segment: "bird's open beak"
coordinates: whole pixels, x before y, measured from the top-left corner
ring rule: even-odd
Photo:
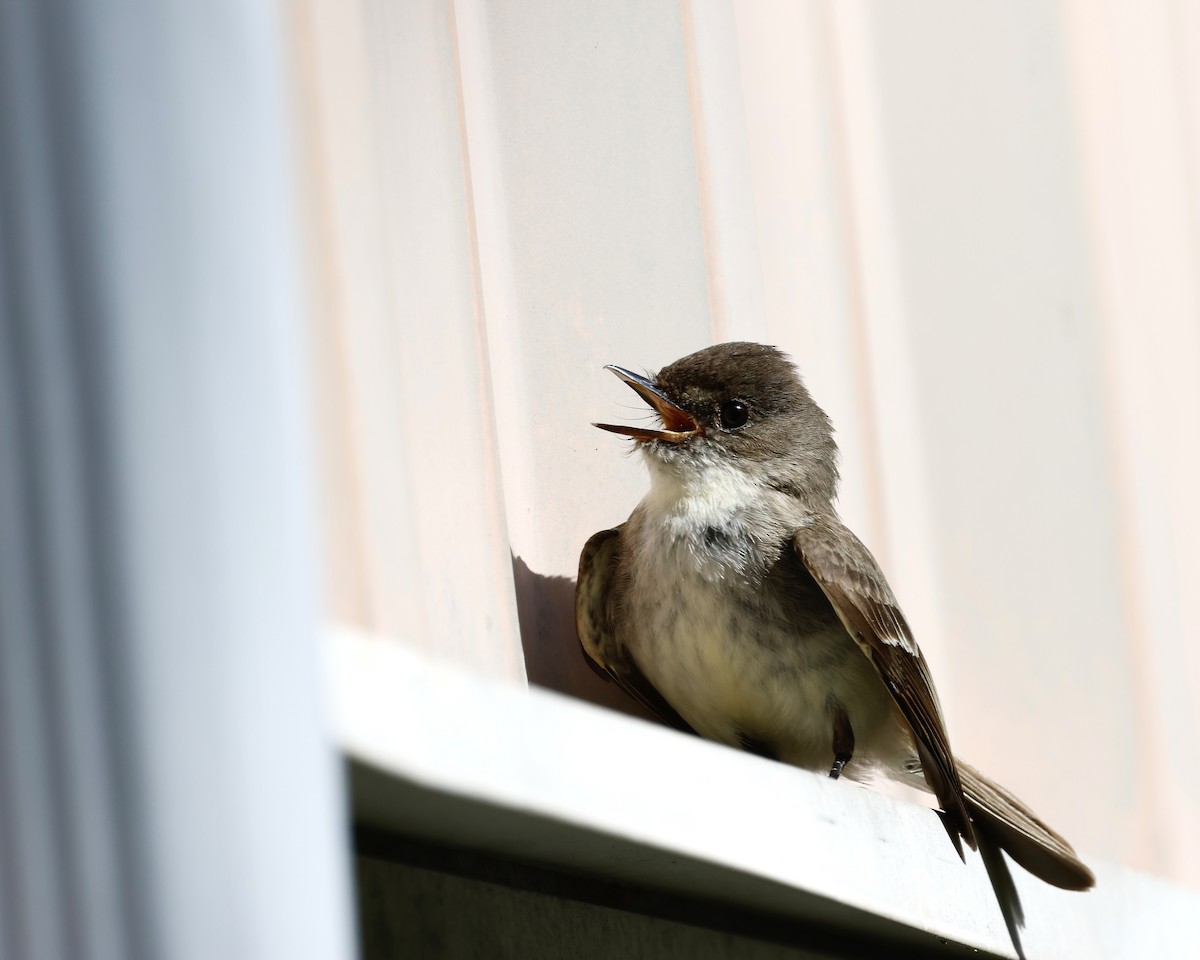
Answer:
[[[663,424],[663,430],[654,430],[637,427],[597,423],[592,425],[608,431],[628,436],[640,441],[659,440],[674,443],[681,443],[703,431],[695,418],[668,399],[654,383],[644,377],[614,365],[609,365],[605,367],[625,382],[653,407]]]

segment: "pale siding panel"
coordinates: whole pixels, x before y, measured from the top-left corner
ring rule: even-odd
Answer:
[[[681,0],[679,5],[683,31],[694,148],[699,179],[702,222],[708,266],[708,289],[715,341],[746,340],[761,341],[765,339],[762,268],[757,244],[756,217],[744,91],[741,81],[735,7],[724,0]]]
[[[376,437],[387,403],[376,404],[355,383],[361,355],[373,356],[346,332],[352,317],[357,319],[351,330],[383,327],[389,312],[382,284],[381,228],[376,216],[377,175],[374,168],[368,79],[363,63],[362,23],[358,6],[316,0],[293,7],[294,60],[304,164],[310,187],[304,195],[308,230],[308,282],[314,310],[314,373],[319,396],[324,549],[329,611],[334,618],[364,625],[380,623],[373,580],[380,569],[412,569],[416,558],[402,553],[409,542],[407,516],[395,506],[398,497],[383,486],[373,500],[358,480],[363,473],[399,476],[394,445],[380,445]],[[406,598],[415,622],[423,627],[424,616],[419,594],[414,588]],[[404,559],[396,558],[388,545],[399,546]]]
[[[457,2],[464,80],[464,104],[476,205],[480,259],[511,546],[516,570],[530,679],[618,704],[625,699],[596,679],[583,660],[575,642],[571,595],[580,546],[591,533],[623,521],[640,498],[646,480],[639,460],[621,457],[629,442],[591,428],[590,421],[643,416],[643,404],[602,367],[607,363],[651,370],[712,341],[706,271],[679,7],[673,2],[634,0],[602,4],[564,4],[555,0],[485,3]]]
[[[1130,611],[1125,627],[1133,663],[1126,681],[1136,699],[1138,714],[1133,746],[1142,776],[1131,783],[1126,801],[1135,821],[1120,859],[1194,882],[1200,881],[1200,769],[1182,759],[1200,757],[1200,711],[1194,694],[1200,681],[1200,590],[1200,427],[1200,248],[1197,156],[1200,26],[1194,5],[1158,2],[1085,4],[1066,2],[1063,7],[1068,31],[1075,127],[1083,146],[1089,244],[1100,305],[1112,464],[1118,496],[1119,554]]]
[[[866,371],[862,323],[853,267],[853,234],[847,201],[849,184],[841,115],[836,109],[829,18],[822,2],[779,5],[741,4],[734,7],[745,122],[755,214],[755,242],[763,283],[762,340],[779,345],[797,359],[808,387],[833,419],[842,456],[840,510],[859,536],[879,548],[884,532],[873,426],[863,382]]]
[[[452,22],[446,7],[439,2],[365,4],[363,8],[314,2],[307,22],[318,94],[329,98],[314,111],[324,179],[324,216],[333,239],[326,249],[331,328],[326,335],[325,376],[327,402],[343,404],[350,416],[327,442],[327,457],[348,459],[327,472],[342,473],[341,491],[353,490],[361,508],[334,521],[357,529],[330,533],[332,542],[360,541],[365,554],[365,619],[382,633],[413,642],[485,673],[519,679],[524,677],[487,371],[487,346],[477,303]],[[343,600],[335,605],[353,614],[355,607]]]
[[[901,245],[906,241],[896,220],[879,67],[870,8],[862,2],[825,3],[834,92],[831,107],[838,119],[845,180],[843,207],[849,238],[846,267],[852,280],[857,343],[862,356],[857,384],[865,409],[881,522],[872,546],[906,612],[907,619],[939,677],[945,649],[953,643],[946,621],[940,560],[932,533],[938,506],[930,483],[927,444],[931,443],[918,402],[916,380],[923,374],[914,355]],[[938,684],[941,702],[953,722],[955,688],[944,679]]]
[[[886,161],[920,422],[925,439],[926,471],[948,634],[936,675],[953,691],[950,721],[955,748],[1025,798],[1082,850],[1118,857],[1133,823],[1129,801],[1134,777],[1155,775],[1136,761],[1136,709],[1128,681],[1132,666],[1114,519],[1116,503],[1106,442],[1099,324],[1087,255],[1076,145],[1072,132],[1061,24],[1055,10],[1035,3],[873,5],[870,20]]]

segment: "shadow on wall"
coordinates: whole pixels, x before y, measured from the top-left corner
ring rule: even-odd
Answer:
[[[574,616],[575,579],[566,577],[542,575],[530,570],[522,559],[514,555],[512,560],[519,621],[527,675],[529,682],[657,723],[657,719],[616,684],[606,679],[584,654],[576,634]]]

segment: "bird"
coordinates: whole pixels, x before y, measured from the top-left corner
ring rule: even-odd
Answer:
[[[981,854],[1019,957],[1023,911],[1001,850],[1032,874],[1064,890],[1087,890],[1096,879],[1069,844],[1011,793],[953,754],[929,666],[877,561],[837,514],[838,452],[830,419],[811,397],[793,361],[776,347],[746,341],[707,346],[647,377],[616,365],[606,367],[646,401],[660,423],[655,427],[595,423],[600,428],[632,439],[649,467],[650,489],[625,522],[589,537],[581,553],[575,595],[576,629],[582,648],[598,669],[669,724],[715,741],[805,769],[864,782],[884,777],[928,791],[936,798],[947,833],[961,858],[964,844]]]

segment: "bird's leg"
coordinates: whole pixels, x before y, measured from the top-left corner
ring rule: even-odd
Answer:
[[[834,761],[829,774],[830,778],[837,779],[845,766],[853,756],[855,740],[848,715],[840,703],[834,702],[831,706],[831,711],[833,730],[833,741]]]

